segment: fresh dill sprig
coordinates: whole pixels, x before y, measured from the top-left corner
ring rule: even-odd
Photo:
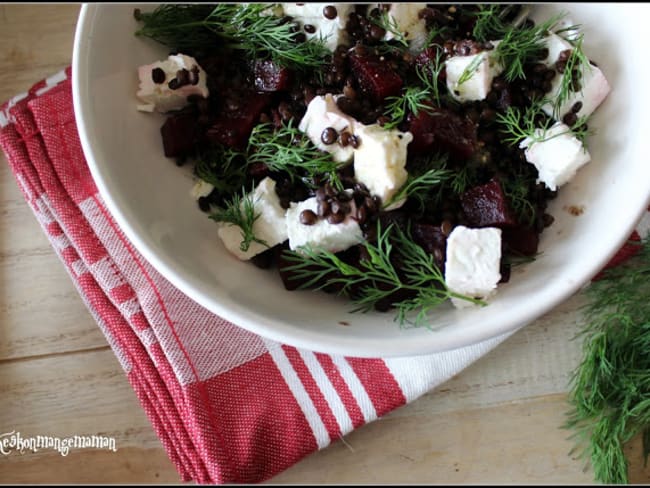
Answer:
[[[426,326],[429,312],[451,297],[462,299],[478,304],[485,304],[480,300],[453,292],[447,288],[442,273],[435,263],[432,255],[414,242],[408,233],[391,224],[384,229],[378,220],[376,243],[364,242],[366,256],[361,258],[356,266],[344,262],[334,253],[307,245],[295,251],[285,251],[285,258],[292,264],[284,269],[292,274],[293,278],[301,282],[301,288],[312,288],[321,289],[331,286],[338,288],[340,294],[350,297],[356,308],[351,312],[368,312],[378,305],[387,302],[396,309],[395,321],[401,326]],[[411,298],[401,299],[395,298],[397,293],[410,293]],[[397,259],[402,264],[399,272],[394,263]],[[415,318],[410,317],[417,311]]]
[[[522,174],[517,174],[502,183],[503,192],[518,220],[522,224],[532,226],[537,216],[536,208],[530,198],[530,191],[531,183],[534,183],[536,178]]]
[[[405,184],[386,202],[383,205],[384,208],[388,208],[393,204],[402,200],[411,199],[417,201],[421,211],[425,206],[426,195],[434,190],[436,187],[450,178],[451,174],[450,170],[440,169],[428,169],[425,173],[418,175],[410,173]]]
[[[501,126],[501,132],[509,136],[503,140],[512,145],[517,145],[525,139],[529,139],[528,146],[529,147],[536,143],[543,142],[568,133],[577,138],[582,144],[585,150],[587,146],[587,137],[594,133],[587,126],[588,116],[581,116],[567,131],[559,132],[549,136],[548,132],[552,125],[552,119],[548,118],[541,107],[550,102],[545,98],[533,101],[523,112],[521,109],[509,106],[505,113],[497,113],[496,120]]]
[[[212,220],[219,222],[231,224],[239,227],[242,235],[242,240],[240,244],[240,248],[242,252],[248,251],[252,242],[256,242],[268,247],[267,243],[255,236],[253,227],[255,222],[261,214],[256,212],[253,189],[248,193],[242,186],[241,197],[238,193],[234,193],[231,199],[227,201],[224,207],[212,212],[209,216]]]
[[[583,309],[586,325],[576,339],[582,339],[582,360],[571,377],[569,397],[570,410],[564,427],[574,432],[575,448],[590,462],[596,481],[605,484],[628,484],[628,467],[624,447],[630,440],[640,435],[646,460],[650,445],[650,330],[650,243],[647,238],[643,242],[628,241],[639,245],[639,252],[625,263],[604,271],[599,278],[591,283],[586,290],[587,303]]]
[[[196,157],[194,164],[194,174],[199,178],[213,185],[219,194],[224,197],[228,196],[236,189],[241,188],[245,183],[247,176],[247,161],[244,153],[230,148],[226,148],[222,146],[214,146],[209,148],[201,150]]]
[[[329,153],[320,150],[296,127],[290,122],[276,130],[271,123],[258,124],[253,130],[248,141],[248,163],[264,163],[271,171],[286,172],[294,181],[297,177],[309,184],[313,184],[315,177],[326,176],[332,185],[342,190],[342,184],[337,172],[339,164],[334,161]]]
[[[512,26],[504,32],[503,37],[495,48],[494,53],[495,59],[505,67],[504,76],[508,82],[525,78],[525,65],[539,57],[545,46],[544,38],[547,34],[566,14],[561,13],[534,27],[523,27],[517,28]]]
[[[474,38],[480,42],[484,42],[502,37],[509,27],[502,19],[502,14],[507,11],[508,6],[497,4],[491,4],[487,5],[478,5],[478,10],[472,13],[476,18],[472,33]]]
[[[588,58],[584,52],[582,46],[584,38],[584,34],[580,33],[576,38],[569,41],[573,46],[570,54],[566,62],[565,68],[562,75],[558,92],[553,104],[554,112],[556,119],[562,105],[568,100],[572,93],[576,91],[574,84],[574,75],[578,74],[578,80],[582,79],[587,69],[591,69],[591,64]]]
[[[408,114],[411,113],[416,116],[422,111],[431,111],[431,107],[429,103],[431,96],[428,88],[412,86],[405,89],[401,96],[395,96],[387,97],[384,115],[392,119],[382,126],[384,129],[389,130],[398,127],[405,119]]]
[[[378,16],[370,18],[371,22],[380,27],[393,36],[391,41],[396,41],[400,48],[401,49],[408,49],[409,45],[408,41],[399,26],[396,19],[386,11],[382,10]]]
[[[432,63],[424,67],[416,66],[415,71],[418,78],[422,84],[429,92],[429,98],[435,100],[436,105],[440,106],[440,101],[441,97],[440,93],[439,78],[441,73],[445,66],[443,59],[443,49],[437,46],[435,58],[434,58]]]
[[[483,62],[487,61],[486,57],[480,53],[475,56],[467,67],[463,71],[457,82],[458,86],[462,85],[470,79],[478,69]]]
[[[220,40],[232,49],[244,51],[246,57],[252,59],[267,57],[282,66],[300,70],[320,67],[330,53],[327,49],[322,39],[311,39],[305,42],[297,42],[291,23],[282,23],[279,17],[263,14],[267,9],[272,8],[272,4],[220,4],[209,6],[198,4],[162,4],[149,13],[141,13],[135,17],[144,24],[135,35],[148,37],[175,49],[194,50],[202,51]]]

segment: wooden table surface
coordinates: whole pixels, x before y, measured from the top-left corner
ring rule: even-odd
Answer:
[[[78,449],[64,457],[52,450],[0,455],[0,483],[179,483],[179,478],[150,425],[107,342],[90,315],[18,189],[4,158],[0,158],[0,435],[16,430],[24,437],[39,436],[103,435],[115,438],[117,451]],[[547,315],[517,332],[506,342],[434,391],[349,435],[341,442],[315,453],[268,482],[278,484],[582,484],[593,482],[592,471],[570,453],[573,443],[562,426],[568,407],[566,396],[568,378],[580,359],[580,344],[572,338],[582,325],[578,309],[585,297],[578,293]],[[73,39],[79,4],[0,5],[0,103],[71,63]],[[644,469],[638,441],[628,448],[632,483],[649,482],[650,469]]]

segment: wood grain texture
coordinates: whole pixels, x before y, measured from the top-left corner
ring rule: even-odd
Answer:
[[[24,436],[106,435],[116,438],[117,451],[77,450],[64,457],[51,450],[0,455],[0,483],[179,483],[178,476],[151,427],[116,358],[86,308],[22,196],[4,159],[0,156],[0,434],[17,430]],[[590,471],[569,453],[572,445],[561,426],[567,409],[566,396],[568,378],[580,357],[580,344],[572,338],[582,325],[578,309],[585,300],[579,293],[542,318],[517,332],[507,341],[436,390],[362,428],[324,450],[308,457],[267,483],[288,484],[398,484],[402,483],[425,484],[589,484],[592,480]],[[0,12],[0,102],[28,89],[33,83],[69,65],[79,4],[2,5]],[[637,440],[629,446],[632,482],[647,483],[650,473],[642,464]]]

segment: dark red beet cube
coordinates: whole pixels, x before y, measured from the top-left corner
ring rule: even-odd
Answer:
[[[486,184],[474,187],[466,191],[461,197],[461,205],[464,213],[468,221],[472,226],[479,227],[484,227],[493,226],[502,228],[505,227],[513,227],[517,225],[517,221],[509,206],[500,184],[496,179],[492,179]]]
[[[446,248],[447,238],[439,226],[425,223],[416,223],[412,225],[411,232],[414,242],[422,247],[426,251],[434,257],[434,261],[440,270],[444,270],[444,265],[446,253]]]
[[[258,92],[270,92],[283,91],[288,89],[291,80],[290,71],[286,68],[281,67],[270,60],[256,60],[254,67],[255,87]]]
[[[221,144],[224,146],[239,149],[244,149],[252,130],[257,123],[261,114],[270,104],[271,98],[269,94],[250,93],[246,98],[246,103],[236,110],[224,111],[207,130],[206,136],[210,141]]]
[[[195,116],[187,113],[180,113],[169,116],[161,128],[161,133],[163,144],[164,153],[166,157],[175,158],[184,156],[191,152],[196,142],[198,125]]]
[[[506,246],[506,251],[510,251],[523,256],[533,256],[537,253],[539,242],[539,233],[532,229],[533,228],[517,226],[519,227],[508,228],[503,230],[502,237],[503,241]]]
[[[350,64],[352,73],[362,91],[366,92],[373,100],[376,103],[380,103],[386,98],[390,96],[399,96],[403,85],[403,79],[391,68],[387,62],[383,60],[378,56],[369,54],[365,55],[360,55],[355,53],[349,56]]]
[[[426,154],[439,151],[449,154],[451,159],[461,161],[471,158],[478,146],[477,131],[477,124],[466,118],[444,108],[432,107],[431,110],[421,110],[417,116],[409,115],[409,130],[413,135],[413,140],[409,145],[409,152],[413,154]]]

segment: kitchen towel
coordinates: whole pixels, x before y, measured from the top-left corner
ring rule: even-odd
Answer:
[[[271,341],[239,328],[210,312],[174,288],[138,253],[113,220],[96,188],[83,155],[75,123],[70,79],[71,71],[69,67],[6,102],[0,109],[0,145],[26,200],[125,371],[126,376],[182,480],[203,484],[254,483],[269,479],[311,453],[341,439],[344,435],[415,399],[446,381],[506,339],[511,333],[469,347],[421,357],[393,359],[343,357],[308,351]],[[636,251],[634,245],[626,245],[612,262],[618,262]],[[644,220],[630,238],[638,241],[647,231]]]

